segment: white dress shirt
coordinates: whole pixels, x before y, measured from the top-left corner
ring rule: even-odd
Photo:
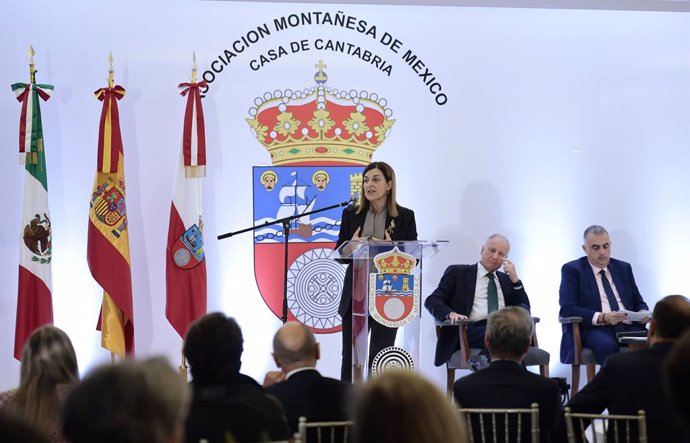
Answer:
[[[488,291],[489,277],[487,276],[488,272],[484,266],[479,262],[477,265],[477,279],[475,287],[475,294],[472,309],[468,318],[473,321],[486,319],[488,316]],[[501,286],[497,275],[494,271],[495,276],[494,280],[497,286],[498,304],[499,309],[505,307],[505,302]]]
[[[602,269],[606,271],[606,277],[610,284],[614,294],[620,310],[624,310],[625,307],[620,297],[614,282],[608,268],[600,268],[589,263],[594,274],[600,296],[602,308],[602,312],[595,312],[591,320],[593,325],[604,326],[598,323],[599,316],[612,311],[602,282],[602,276],[600,272]]]

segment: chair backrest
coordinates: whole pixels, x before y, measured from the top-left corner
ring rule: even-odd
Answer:
[[[351,439],[352,429],[354,422],[350,421],[308,422],[306,417],[300,417],[298,427],[298,432],[296,435],[295,443],[348,443]]]
[[[457,409],[464,415],[467,423],[470,443],[498,443],[502,442],[509,443],[539,443],[540,439],[539,416],[539,407],[537,403],[532,403],[530,407],[525,409],[513,408],[504,409],[500,408],[461,408]]]
[[[598,414],[572,413],[569,407],[565,407],[564,412],[568,441],[570,443],[581,442],[586,441],[585,437],[587,429],[591,425],[590,437],[588,440],[594,443],[602,442],[603,443],[611,442],[618,443],[647,443],[646,418],[644,410],[639,410],[637,415],[620,415]]]

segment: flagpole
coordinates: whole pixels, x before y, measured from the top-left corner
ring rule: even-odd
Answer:
[[[109,65],[108,85],[111,89],[114,85],[114,72],[113,61],[112,52],[110,52],[108,57]]]
[[[35,52],[31,44],[30,46],[29,51],[29,56],[30,62],[29,66],[30,70],[30,84],[36,84],[36,70],[35,66],[34,59]],[[27,151],[25,154],[25,156],[20,158],[20,164],[24,164],[26,163],[33,164],[37,164],[38,161],[37,156],[37,152]],[[28,99],[31,100],[31,98]]]
[[[35,52],[32,46],[30,45],[29,51],[30,65],[29,64],[30,72],[30,83],[35,83],[36,69],[35,70],[34,58]]]
[[[108,76],[108,87],[111,88],[114,86],[114,72],[113,61],[112,52],[110,52],[108,58],[109,65]],[[111,364],[115,364],[116,362],[116,355],[112,350],[111,352]]]
[[[179,367],[179,373],[182,380],[186,383],[188,379],[188,368],[185,357],[183,349],[184,349],[184,337],[182,341],[181,359],[181,363]],[[197,82],[197,67],[195,51],[193,51],[193,61],[191,73],[191,82],[192,84]]]
[[[186,365],[186,361],[184,353],[184,351],[182,350],[181,353],[181,364],[179,367],[179,372],[180,376],[184,382],[187,382],[187,370],[188,366]],[[183,349],[184,349],[184,339],[182,342],[182,349]]]

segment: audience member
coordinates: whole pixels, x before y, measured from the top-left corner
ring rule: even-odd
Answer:
[[[690,363],[690,331],[686,331],[683,335],[677,342],[669,353],[666,362],[665,369],[667,392],[673,403],[678,417],[685,424],[686,438],[685,442],[690,442],[690,379],[689,375]]]
[[[237,443],[271,440],[287,440],[289,433],[283,409],[278,400],[266,394],[263,388],[253,379],[240,373],[243,339],[241,329],[235,320],[220,313],[210,313],[193,322],[187,333],[183,351],[190,365],[192,377],[193,398],[186,426],[186,443],[197,443],[204,438],[209,443],[225,443],[229,435]]]
[[[322,376],[316,368],[316,363],[320,356],[320,349],[311,330],[299,322],[288,322],[276,332],[273,342],[273,357],[276,364],[281,370],[267,374],[265,381],[266,391],[280,400],[284,407],[291,433],[297,432],[299,417],[304,416],[310,421],[340,421],[349,419],[348,400],[351,384]]]
[[[38,430],[33,426],[27,423],[19,417],[11,415],[4,411],[0,410],[0,434],[0,443],[50,443],[48,436]]]
[[[355,443],[429,443],[468,442],[465,427],[458,413],[437,387],[416,373],[400,370],[390,370],[369,381],[364,387],[356,403],[354,438]]]
[[[560,392],[556,381],[530,372],[520,365],[530,345],[533,324],[529,313],[521,307],[513,306],[504,308],[489,315],[485,338],[485,343],[490,352],[492,361],[489,367],[484,370],[471,374],[456,381],[453,388],[455,401],[463,408],[529,408],[533,402],[539,405],[540,442],[551,442],[551,435],[554,421],[561,407]],[[525,420],[522,430],[522,441],[530,441],[530,431],[529,420]],[[480,439],[481,427],[478,423],[474,427],[476,439]],[[504,430],[500,426],[498,430],[502,440]]]
[[[140,361],[128,360],[118,364],[101,366],[88,375],[68,396],[65,405],[63,418],[64,434],[71,443],[179,443],[183,442],[184,420],[188,409],[189,392],[187,387],[175,370],[162,357]]]
[[[581,338],[583,346],[593,351],[599,365],[604,365],[607,357],[620,351],[616,332],[628,332],[645,331],[644,325],[637,323],[627,324],[626,315],[622,310],[639,311],[647,311],[648,307],[637,288],[630,264],[610,257],[611,253],[611,243],[608,233],[604,227],[593,224],[584,231],[584,243],[581,248],[587,255],[562,266],[562,275],[559,293],[560,317],[580,317],[584,320],[581,325]],[[572,324],[564,324],[561,345],[561,363],[572,364],[574,360]],[[642,323],[648,322],[647,317]]]
[[[28,338],[23,349],[19,387],[15,390],[0,393],[0,407],[30,423],[50,437],[51,442],[58,443],[63,441],[60,421],[62,400],[66,392],[79,378],[77,359],[70,338],[59,328],[48,325],[35,330]]]
[[[471,265],[452,265],[447,268],[438,286],[425,301],[425,306],[435,319],[439,321],[449,320],[453,321],[469,319],[475,321],[468,326],[467,331],[469,346],[473,348],[484,348],[484,338],[486,327],[486,318],[492,312],[506,306],[521,306],[529,310],[530,306],[528,297],[516,271],[515,265],[508,259],[510,245],[507,238],[500,234],[492,234],[481,248],[479,263]],[[446,363],[453,353],[460,348],[458,330],[453,327],[443,327],[439,333],[435,356],[435,365],[440,366]],[[488,365],[488,350],[484,349],[479,355],[472,358],[468,364],[471,370],[480,369]],[[498,271],[502,266],[505,272]]]
[[[593,380],[574,396],[567,405],[572,412],[600,414],[606,409],[611,414],[623,414],[634,415],[640,410],[644,410],[646,414],[648,443],[679,441],[683,429],[672,412],[671,401],[664,388],[662,366],[674,343],[684,331],[690,330],[690,301],[681,295],[672,295],[664,298],[655,305],[648,334],[649,348],[612,355]],[[557,428],[562,438],[564,430],[563,419],[561,415]],[[686,366],[684,376],[688,374]]]

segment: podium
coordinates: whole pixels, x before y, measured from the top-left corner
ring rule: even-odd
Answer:
[[[449,241],[362,241],[346,241],[330,255],[332,259],[351,264],[353,271],[352,292],[352,380],[360,383],[370,375],[375,376],[389,369],[396,368],[418,371],[420,366],[422,272],[424,260],[431,258],[447,246]]]

